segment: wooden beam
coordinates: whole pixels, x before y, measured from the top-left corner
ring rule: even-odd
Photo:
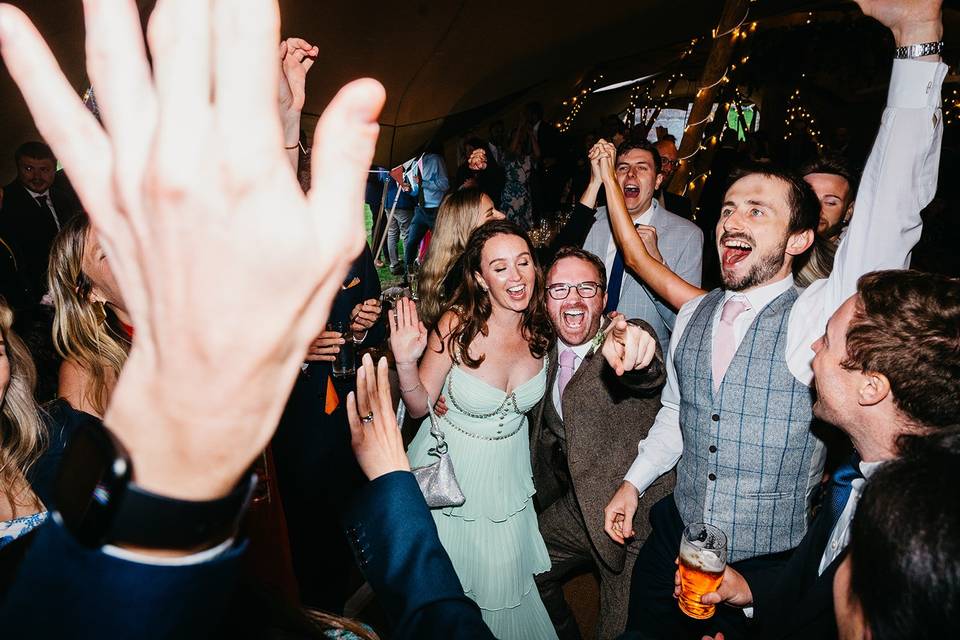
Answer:
[[[698,86],[703,88],[698,90],[694,100],[690,116],[680,144],[679,157],[694,156],[682,162],[671,184],[675,192],[683,192],[683,187],[690,178],[695,153],[699,147],[703,130],[708,124],[712,105],[721,86],[740,32],[736,27],[744,20],[740,29],[750,29],[750,22],[744,21],[748,13],[750,0],[726,0],[710,51]],[[718,117],[725,117],[725,113],[720,115],[718,106]]]

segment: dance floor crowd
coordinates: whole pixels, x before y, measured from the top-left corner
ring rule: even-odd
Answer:
[[[301,132],[307,75],[326,62],[317,45],[296,37],[279,41],[279,9],[273,0],[158,0],[145,33],[134,1],[84,0],[90,90],[80,98],[25,13],[0,4],[0,50],[44,141],[27,141],[16,150],[17,178],[3,189],[0,212],[0,631],[10,638],[212,638],[787,639],[890,640],[951,637],[960,622],[960,490],[951,475],[960,464],[960,279],[909,267],[938,184],[943,129],[942,0],[856,0],[896,41],[885,107],[863,168],[827,148],[791,167],[771,149],[745,145],[724,168],[715,200],[700,199],[700,212],[667,187],[680,166],[676,139],[614,121],[572,146],[532,101],[509,132],[497,121],[488,139],[464,134],[457,171],[447,172],[441,139],[396,170],[372,165],[385,94],[375,79],[354,80],[333,97],[310,140]],[[571,579],[592,574],[598,596],[569,589]],[[376,212],[369,237],[361,202]],[[583,608],[595,610],[595,629],[583,624]]]

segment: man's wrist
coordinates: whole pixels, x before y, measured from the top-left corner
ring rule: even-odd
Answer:
[[[928,42],[936,42],[942,40],[943,36],[943,28],[942,21],[936,21],[904,25],[891,30],[895,40],[895,47],[901,47]],[[939,58],[939,56],[930,56],[931,59],[935,58]]]

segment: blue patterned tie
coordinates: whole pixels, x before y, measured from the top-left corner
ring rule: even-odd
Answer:
[[[831,479],[828,507],[832,524],[835,525],[844,510],[852,490],[852,481],[863,477],[858,466],[860,459],[855,453],[848,461],[840,465],[835,471]]]
[[[608,296],[607,303],[604,309],[604,315],[617,310],[619,302],[624,272],[624,263],[623,254],[618,246],[608,279],[607,294]],[[634,223],[635,228],[639,225]]]

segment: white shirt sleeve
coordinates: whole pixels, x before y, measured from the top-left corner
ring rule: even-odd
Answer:
[[[638,454],[625,476],[625,480],[633,485],[642,494],[659,477],[674,467],[682,454],[683,442],[679,419],[680,392],[674,362],[675,349],[693,313],[702,300],[704,296],[699,296],[680,307],[666,357],[666,383],[661,395],[662,406],[647,436],[637,444]]]
[[[790,370],[799,381],[809,384],[812,379],[812,343],[823,333],[828,319],[845,300],[855,293],[858,279],[865,274],[880,269],[903,269],[909,267],[911,251],[920,238],[922,226],[920,212],[932,199],[936,190],[942,133],[941,86],[948,70],[944,63],[912,60],[894,60],[887,102],[876,139],[865,167],[856,198],[854,213],[847,232],[840,243],[830,278],[814,282],[797,300],[790,318],[787,360]]]

